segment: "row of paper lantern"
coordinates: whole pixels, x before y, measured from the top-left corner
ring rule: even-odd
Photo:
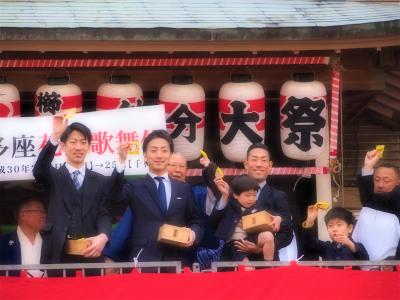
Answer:
[[[323,84],[304,75],[296,76],[291,80],[284,83],[280,91],[280,129],[282,150],[287,157],[299,160],[308,160],[317,158],[321,153],[327,141],[327,121],[328,115],[326,101],[326,90]],[[235,162],[243,162],[246,158],[246,152],[249,146],[254,143],[263,143],[265,138],[265,113],[266,101],[264,89],[261,85],[251,80],[249,75],[233,74],[230,82],[223,84],[219,92],[219,125],[221,148],[225,158]],[[205,91],[199,84],[193,82],[191,76],[173,76],[171,82],[161,88],[159,96],[160,103],[165,105],[167,129],[174,140],[176,151],[180,152],[190,161],[198,158],[204,144],[205,114]],[[42,115],[54,114],[61,110],[76,108],[78,112],[82,111],[82,92],[78,86],[69,82],[69,77],[53,77],[48,79],[48,84],[40,86],[35,95],[35,115]],[[143,92],[139,85],[132,83],[129,76],[113,76],[108,83],[101,84],[97,92],[97,110],[104,110],[122,108],[143,105]],[[0,117],[20,116],[19,94],[16,87],[3,81],[0,85]]]

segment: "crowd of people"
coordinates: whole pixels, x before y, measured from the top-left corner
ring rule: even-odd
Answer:
[[[267,180],[273,165],[268,148],[263,144],[255,144],[249,147],[244,165],[245,174],[234,177],[229,183],[221,172],[216,172],[217,166],[206,157],[199,159],[203,169],[203,184],[192,185],[186,183],[187,161],[182,154],[174,152],[173,140],[165,130],[154,130],[143,140],[143,155],[148,168],[148,174],[141,178],[127,180],[124,176],[125,164],[130,146],[129,142],[119,144],[117,164],[111,176],[107,177],[85,168],[85,158],[90,149],[91,135],[90,129],[79,123],[69,124],[62,114],[53,117],[53,130],[50,140],[42,150],[33,169],[34,178],[45,190],[45,199],[30,196],[20,200],[16,212],[18,224],[16,231],[2,235],[0,239],[0,264],[79,263],[122,261],[182,261],[185,266],[197,261],[204,270],[214,261],[265,261],[298,259],[297,243],[301,242],[307,250],[315,253],[324,260],[375,260],[400,259],[400,171],[397,166],[380,162],[380,152],[375,150],[367,152],[358,182],[362,209],[357,223],[351,211],[341,207],[335,207],[329,210],[325,217],[325,222],[331,241],[320,241],[313,233],[313,228],[318,215],[317,205],[308,206],[307,217],[302,224],[302,234],[295,234],[293,220],[286,193],[271,186]],[[158,241],[159,229],[164,224],[190,228],[189,238],[184,245],[172,245]],[[242,216],[266,210],[271,216],[271,229],[249,233],[243,229]],[[116,227],[112,231],[112,217],[109,208],[114,203],[126,203],[127,209]],[[80,255],[69,254],[67,250],[69,242],[85,238],[89,245]],[[58,146],[65,153],[66,163],[58,169],[51,164]],[[42,271],[36,270],[28,273],[34,277],[44,276]]]

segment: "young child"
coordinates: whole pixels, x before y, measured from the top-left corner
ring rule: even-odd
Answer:
[[[364,247],[361,243],[357,243],[352,240],[351,235],[354,224],[354,217],[352,213],[346,209],[341,207],[336,207],[329,210],[325,217],[325,221],[329,236],[332,241],[321,241],[313,235],[311,230],[318,215],[318,208],[314,205],[310,205],[308,209],[307,219],[302,224],[305,231],[305,247],[310,250],[317,253],[323,260],[368,260],[369,258],[368,254]]]
[[[248,175],[241,175],[234,178],[231,183],[230,191],[232,192],[227,206],[223,210],[219,210],[217,205],[210,217],[210,222],[216,228],[215,235],[225,242],[222,256],[226,259],[237,261],[247,261],[251,259],[263,258],[270,261],[274,259],[274,234],[268,231],[248,234],[243,230],[241,218],[245,215],[254,213],[263,210],[256,204],[256,198],[259,187],[256,181]],[[215,182],[220,190],[229,189],[227,183],[221,179]],[[280,217],[274,216],[274,222]]]

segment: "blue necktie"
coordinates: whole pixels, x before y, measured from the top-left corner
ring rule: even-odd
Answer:
[[[163,180],[165,178],[158,176],[160,177],[154,177],[154,179],[155,179],[159,182],[158,187],[158,191],[161,204],[162,209],[164,213],[167,211],[167,203],[165,186]]]
[[[81,186],[80,181],[79,183],[78,177],[80,173],[80,172],[81,171],[77,170],[73,172],[72,173],[72,180],[75,186],[76,190],[79,190]]]

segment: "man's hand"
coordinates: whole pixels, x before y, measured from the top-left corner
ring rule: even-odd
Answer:
[[[257,254],[262,253],[262,248],[258,247],[255,243],[245,240],[240,240],[242,241],[235,241],[234,244],[235,248],[240,252],[249,253],[253,253]]]
[[[200,160],[200,164],[205,168],[209,166],[210,162],[211,162],[209,158],[203,157],[201,157]]]
[[[364,160],[364,164],[363,169],[368,170],[373,170],[375,166],[378,162],[380,158],[379,156],[380,152],[376,150],[372,150],[367,152]]]
[[[190,247],[194,244],[196,237],[196,235],[194,231],[192,229],[189,235],[189,240],[187,244],[186,243],[186,247]]]
[[[318,209],[316,205],[309,205],[307,211],[307,216],[306,223],[307,227],[311,227],[315,224],[314,223],[318,216]]]
[[[224,181],[222,177],[218,176],[214,179],[214,181],[218,189],[222,196],[221,195],[222,199],[223,199],[227,201],[229,199],[229,195],[230,189],[228,184]]]
[[[120,144],[118,148],[118,152],[119,160],[120,164],[125,164],[127,158],[128,152],[131,146],[130,142],[124,142]]]
[[[278,232],[280,229],[280,225],[282,221],[282,218],[279,216],[272,216],[272,220],[271,225],[275,226],[274,227],[274,232]]]
[[[90,243],[90,246],[81,254],[85,257],[99,257],[101,254],[105,246],[108,241],[108,237],[103,233],[100,234],[96,236],[87,238],[87,239]]]
[[[53,116],[53,128],[51,137],[53,141],[58,142],[61,136],[66,129],[66,128],[68,125],[68,120],[63,118],[65,117],[65,113],[60,113]]]

